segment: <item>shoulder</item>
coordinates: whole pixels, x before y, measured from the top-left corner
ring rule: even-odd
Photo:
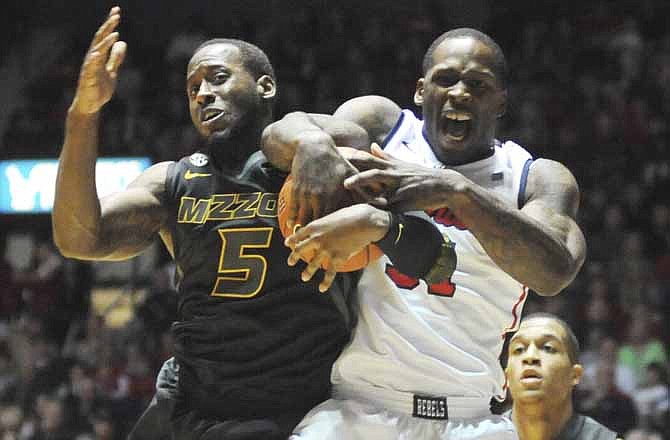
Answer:
[[[614,440],[619,438],[618,434],[590,417],[582,415],[577,415],[577,417],[581,422],[582,427],[577,438],[581,439],[602,440]]]
[[[369,95],[367,96],[357,97],[343,103],[334,113],[336,117],[354,122],[366,130],[371,140],[381,144],[393,128],[400,117],[402,110],[396,103],[389,99],[378,95]]]
[[[145,170],[134,180],[129,184],[128,188],[137,189],[146,189],[157,195],[165,193],[165,187],[166,179],[168,175],[168,171],[171,165],[176,163],[172,161],[165,161],[153,165]]]
[[[559,162],[541,158],[531,162],[529,170],[524,204],[532,200],[544,200],[553,205],[558,203],[560,208],[575,215],[579,204],[579,188],[575,178],[568,168]]]

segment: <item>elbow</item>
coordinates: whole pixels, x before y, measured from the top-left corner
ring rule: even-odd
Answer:
[[[52,235],[54,244],[58,250],[64,257],[71,258],[70,253],[71,255],[72,251],[70,247],[70,243],[62,230],[57,225],[55,221],[52,224]]]
[[[267,159],[271,162],[273,166],[285,172],[290,172],[294,147],[283,140],[280,134],[278,134],[277,127],[278,121],[264,128],[261,139],[261,149]]]
[[[529,287],[539,295],[544,296],[554,296],[558,294],[572,283],[579,272],[584,260],[579,258],[571,258],[564,261],[552,270],[547,273],[543,280],[538,280],[537,285],[529,285]]]
[[[72,259],[89,260],[95,258],[95,240],[89,239],[82,239],[82,234],[72,233],[74,232],[64,231],[54,225],[52,229],[53,240],[56,247],[62,256]]]
[[[585,260],[587,250],[585,240],[580,232],[575,240],[570,240],[566,245],[561,248],[561,252],[555,255],[554,259],[545,265],[546,270],[544,280],[537,286],[528,286],[541,296],[555,296],[572,283],[578,274]]]
[[[69,258],[80,259],[82,253],[73,244],[71,240],[64,236],[64,234],[56,232],[56,229],[54,229],[53,236],[53,240],[56,247],[62,256]]]

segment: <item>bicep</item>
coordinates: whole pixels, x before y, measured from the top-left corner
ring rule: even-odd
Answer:
[[[539,159],[532,164],[528,177],[527,196],[521,211],[542,225],[557,239],[562,242],[576,259],[583,260],[586,250],[585,239],[576,221],[580,197],[578,185],[572,173],[563,165],[554,161],[543,159]]]
[[[363,128],[368,134],[370,141],[375,142],[382,145],[387,136],[391,131],[400,117],[402,110],[398,105],[389,99],[381,96],[371,95],[369,96],[357,97],[343,103],[334,113],[335,117],[353,122]]]
[[[164,162],[153,166],[144,172],[128,186],[126,190],[103,197],[100,201],[101,211],[99,240],[96,259],[113,260],[123,260],[137,255],[150,245],[167,223],[167,208],[164,202],[165,190],[165,180],[169,162]]]
[[[355,122],[332,115],[316,114],[307,114],[312,122],[326,132],[333,140],[336,146],[341,147],[350,147],[368,151],[370,146],[370,138],[366,130]]]

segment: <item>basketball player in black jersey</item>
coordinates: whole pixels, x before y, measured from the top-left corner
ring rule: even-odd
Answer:
[[[505,371],[514,407],[506,413],[515,424],[520,440],[550,439],[571,440],[614,440],[620,438],[616,433],[589,417],[576,413],[573,407],[572,396],[574,388],[580,381],[584,369],[579,362],[579,346],[577,338],[566,322],[553,315],[545,313],[536,313],[523,318],[518,329],[511,337],[507,353],[507,365]]]
[[[120,21],[120,8],[114,7],[95,35],[82,66],[76,93],[67,115],[65,139],[60,158],[53,214],[54,241],[67,257],[91,260],[123,260],[139,254],[159,235],[176,262],[179,294],[177,322],[172,326],[176,341],[175,359],[168,361],[159,375],[157,395],[130,438],[225,439],[265,439],[286,438],[293,427],[311,407],[329,397],[331,365],[348,339],[352,322],[346,298],[358,275],[346,273],[328,281],[328,295],[319,294],[317,282],[302,283],[299,268],[285,265],[290,251],[285,247],[277,225],[277,194],[286,176],[270,166],[258,149],[263,128],[272,121],[272,105],[277,93],[273,69],[264,52],[244,41],[216,39],[205,42],[193,54],[187,69],[187,94],[192,122],[207,143],[207,148],[177,162],[158,163],[145,171],[123,191],[98,200],[95,185],[95,163],[98,152],[98,130],[101,108],[111,99],[127,46],[115,31]],[[388,234],[392,218],[371,207],[357,224],[375,241]],[[366,146],[368,135],[348,136],[340,145]]]
[[[121,260],[135,256],[160,236],[176,262],[179,281],[178,322],[174,324],[179,387],[171,417],[175,438],[283,438],[311,407],[328,397],[330,367],[348,338],[351,322],[345,298],[357,275],[340,276],[325,295],[318,293],[317,283],[302,284],[299,270],[285,265],[289,254],[277,227],[276,201],[285,176],[268,165],[258,149],[262,129],[272,121],[272,107],[276,92],[274,72],[263,51],[252,45],[238,40],[210,40],[197,49],[187,68],[187,92],[192,122],[209,145],[206,150],[174,162],[159,163],[146,170],[124,191],[99,200],[96,196],[94,168],[97,152],[100,109],[112,96],[126,47],[115,30],[120,20],[120,8],[114,8],[96,34],[82,66],[77,91],[67,116],[65,140],[60,160],[53,217],[54,238],[62,253],[69,257],[93,260]]]

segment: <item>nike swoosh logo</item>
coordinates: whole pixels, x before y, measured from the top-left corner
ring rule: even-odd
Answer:
[[[188,169],[184,175],[184,179],[187,180],[189,180],[198,177],[206,177],[211,176],[211,173],[193,173],[189,170]]]
[[[401,223],[398,224],[399,228],[398,233],[394,243],[394,245],[397,245],[401,237],[404,225]]]

